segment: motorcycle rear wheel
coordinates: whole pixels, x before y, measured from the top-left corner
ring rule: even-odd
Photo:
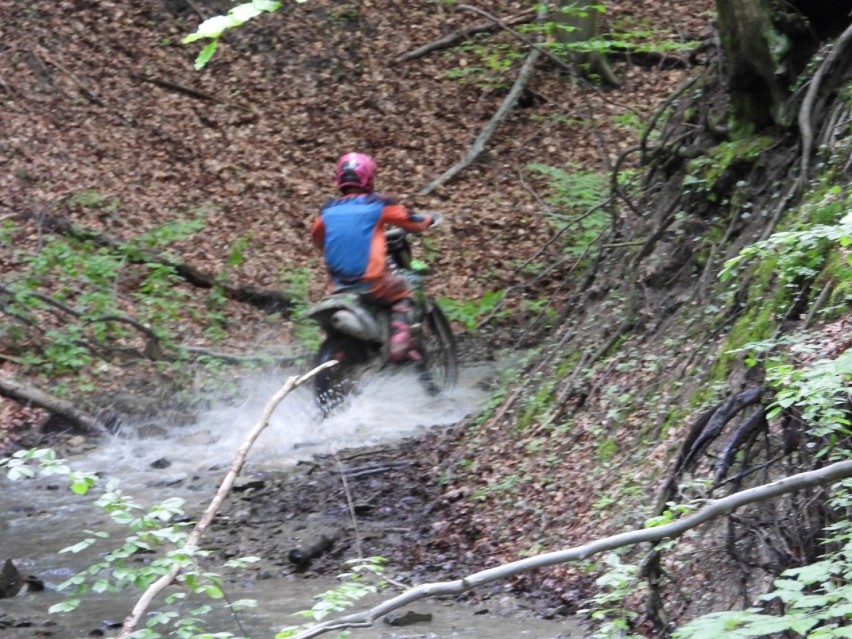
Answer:
[[[458,380],[458,360],[456,343],[449,322],[437,303],[431,300],[421,323],[419,335],[419,345],[423,360],[417,364],[418,374],[421,382],[429,394],[436,395],[455,387]]]
[[[358,369],[370,359],[371,353],[365,344],[353,338],[339,335],[333,335],[326,338],[319,348],[315,360],[315,367],[333,360],[337,360],[338,364],[319,372],[314,379],[314,389],[316,401],[324,417],[327,416],[342,405],[353,390],[358,376]]]

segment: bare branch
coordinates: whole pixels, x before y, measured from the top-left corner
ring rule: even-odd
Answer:
[[[528,55],[521,68],[513,86],[488,124],[479,135],[464,157],[457,163],[421,190],[418,195],[429,195],[472,163],[483,151],[487,143],[500,123],[504,120],[519,98],[522,91],[530,77],[540,54],[539,49],[534,49]]]
[[[482,23],[459,29],[441,38],[428,43],[399,56],[395,58],[395,62],[404,62],[420,58],[435,51],[449,48],[461,41],[473,35],[496,30],[502,28],[506,25],[517,25],[527,23],[535,19],[535,10],[528,10],[516,16],[502,19],[493,19],[489,22]]]
[[[358,627],[368,627],[377,619],[392,611],[426,597],[458,594],[497,580],[504,580],[522,573],[572,561],[583,560],[593,555],[627,546],[677,537],[702,524],[730,513],[741,507],[814,486],[828,484],[852,475],[852,459],[833,464],[818,470],[793,475],[765,485],[748,489],[708,503],[704,508],[686,517],[665,525],[626,532],[590,542],[586,544],[517,561],[481,571],[454,581],[428,583],[417,586],[368,610],[324,622],[295,635],[294,639],[309,639],[329,632]]]
[[[197,548],[201,537],[212,521],[230,491],[244,464],[249,451],[256,440],[266,427],[273,412],[277,406],[290,392],[310,379],[324,369],[337,364],[335,360],[320,365],[302,377],[293,376],[289,378],[285,384],[266,404],[260,419],[245,438],[217,492],[186,540],[184,548]],[[180,571],[180,567],[175,565],[169,572],[150,585],[140,598],[124,622],[117,639],[126,638],[133,632],[152,601],[160,592],[173,583]]]

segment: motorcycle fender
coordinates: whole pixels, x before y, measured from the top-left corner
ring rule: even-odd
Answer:
[[[330,324],[333,329],[339,332],[356,338],[365,341],[379,342],[382,338],[380,329],[376,321],[368,314],[346,309],[340,309],[333,313],[330,319]]]

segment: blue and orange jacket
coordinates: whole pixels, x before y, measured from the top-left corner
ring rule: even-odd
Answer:
[[[358,193],[340,197],[325,204],[313,224],[311,231],[314,244],[323,250],[327,268],[333,281],[340,284],[379,279],[387,269],[387,248],[384,232],[385,225],[397,226],[411,232],[421,232],[428,228],[432,221],[431,217],[412,213],[392,199],[376,194],[363,194]]]

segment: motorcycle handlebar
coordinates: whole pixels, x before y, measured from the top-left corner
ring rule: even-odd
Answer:
[[[391,241],[404,238],[409,232],[398,227],[394,227],[385,230],[385,234],[386,240]],[[431,217],[432,221],[429,227],[430,228],[437,226],[443,223],[444,219],[443,215],[435,211],[429,211],[425,213]]]

